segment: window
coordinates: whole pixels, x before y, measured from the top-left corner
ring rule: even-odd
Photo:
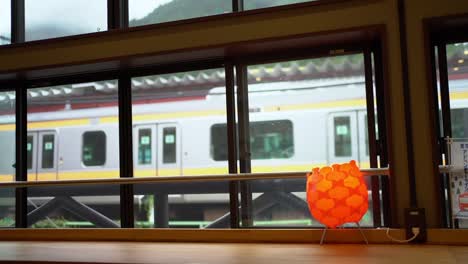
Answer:
[[[341,117],[334,117],[334,123],[335,153],[335,157],[347,157],[351,156],[351,132],[350,117],[346,116]]]
[[[106,134],[102,131],[93,131],[89,132],[85,132],[83,135],[83,140],[82,159],[84,166],[100,166],[105,164],[106,158]]]
[[[143,165],[151,164],[152,160],[152,138],[151,134],[152,130],[150,129],[140,129],[138,132],[138,164]]]
[[[52,0],[25,0],[25,28],[26,34],[25,36],[27,41],[67,36],[72,35],[95,32],[107,30],[107,0],[86,0],[74,1]]]
[[[175,163],[176,161],[176,148],[177,144],[176,139],[176,128],[174,127],[170,127],[168,128],[164,128],[163,131],[163,163],[167,164],[168,163]]]
[[[15,126],[15,91],[4,91],[0,93],[0,149],[2,152],[0,160],[0,182],[9,182],[15,180],[16,141]],[[15,202],[15,188],[0,188],[0,228],[7,228],[15,226],[15,211],[16,207]],[[0,15],[2,15],[3,0],[0,0]],[[0,16],[0,33],[1,31],[3,18]]]
[[[294,153],[293,130],[292,122],[288,120],[279,120],[275,121],[255,122],[250,124],[250,142],[252,155],[252,159],[269,159],[288,158],[292,157]]]
[[[232,12],[232,0],[155,0],[129,0],[129,23],[131,27],[165,22],[186,19],[206,16]]]
[[[49,169],[54,168],[54,156],[55,150],[54,152],[55,146],[55,136],[52,134],[48,134],[43,136],[42,141],[43,139],[42,146],[42,163],[41,167],[44,169]]]
[[[275,1],[267,0],[244,0],[244,4],[245,10],[257,9],[262,8],[277,6],[284,5],[299,3],[315,1],[316,0],[279,0]]]
[[[251,158],[256,160],[267,159],[284,159],[292,157],[294,154],[293,123],[289,120],[276,120],[274,121],[270,121],[254,122],[250,124],[250,132]],[[211,127],[211,155],[214,160],[219,161],[227,160],[228,156],[226,133],[226,124],[216,124]]]
[[[0,0],[0,45],[8,44],[11,43],[11,0]]]
[[[119,138],[118,97],[118,84],[116,80],[102,80],[84,83],[77,83],[54,86],[31,88],[27,90],[27,112],[28,144],[28,179],[41,181],[46,180],[75,180],[97,178],[118,178],[120,174]],[[95,169],[83,168],[87,166],[103,166]],[[106,155],[110,152],[114,155]],[[137,159],[135,153],[135,164]]]
[[[451,121],[452,137],[455,138],[468,138],[468,108],[461,108],[459,109],[451,109]]]

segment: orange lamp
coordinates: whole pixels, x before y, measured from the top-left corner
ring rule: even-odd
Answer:
[[[334,228],[345,223],[352,222],[358,223],[367,211],[368,207],[368,193],[366,184],[362,175],[355,161],[353,160],[348,163],[340,164],[335,164],[330,167],[314,168],[307,176],[307,186],[306,186],[308,206],[313,217],[318,221],[330,228]]]

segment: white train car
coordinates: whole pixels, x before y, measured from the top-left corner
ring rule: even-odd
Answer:
[[[363,167],[369,166],[364,77],[351,78],[258,84],[249,85],[250,127],[252,166],[254,172],[294,171],[308,170],[313,166],[356,159]],[[227,172],[227,154],[225,88],[212,88],[205,98],[198,100],[168,100],[161,102],[141,104],[137,102],[133,105],[134,143],[134,165],[136,177],[153,176],[212,174]],[[28,179],[37,181],[119,177],[118,116],[117,106],[81,109],[64,109],[60,111],[28,113]],[[0,125],[0,138],[4,149],[14,150],[14,124]],[[12,180],[14,160],[4,159],[1,164],[0,181]],[[12,118],[4,115],[4,119]]]

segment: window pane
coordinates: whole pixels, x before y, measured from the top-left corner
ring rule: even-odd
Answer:
[[[450,103],[451,113],[451,119],[452,137],[457,138],[468,138],[468,108],[466,107],[464,95],[468,93],[468,78],[466,75],[468,72],[468,43],[459,43],[455,44],[447,45],[446,49],[447,51],[447,63],[449,82]]]
[[[340,157],[351,157],[351,134],[350,117],[334,117],[334,124],[335,152],[335,156]]]
[[[106,136],[104,132],[100,131],[93,132],[85,132],[83,135],[83,139],[82,159],[84,166],[100,166],[105,164],[106,158]]]
[[[54,156],[55,150],[54,152],[55,146],[55,139],[54,135],[44,135],[42,141],[43,139],[42,150],[42,167],[43,169],[54,168]]]
[[[280,61],[272,63],[248,66],[248,87],[250,147],[252,172],[273,172],[310,171],[311,168],[356,160],[362,169],[370,166],[369,157],[364,149],[370,146],[365,134],[367,121],[366,94],[364,71],[363,54],[356,54],[291,61]],[[254,226],[268,227],[273,226],[314,226],[318,224],[311,216],[307,208],[304,189],[305,179],[277,180],[267,181],[252,181],[254,220]],[[361,224],[371,227],[373,219],[371,205]]]
[[[317,0],[278,0],[274,1],[268,0],[244,0],[244,4],[245,10],[248,10],[262,8],[285,5],[298,3],[315,1]]]
[[[224,68],[217,68],[132,78],[132,118],[135,144],[134,173],[135,177],[223,174],[228,172],[228,163],[226,159],[213,160],[213,150],[223,148],[218,146],[227,146],[227,133],[225,128],[218,131],[217,141],[212,141],[210,133],[217,124],[226,125],[226,96]],[[229,182],[195,183],[135,185],[135,227],[142,228],[159,227],[182,228],[203,228],[229,213]],[[221,221],[221,227],[229,227],[229,221]]]
[[[52,0],[25,0],[25,13],[26,41],[36,40],[59,37],[107,30],[107,0],[86,0],[74,1]]]
[[[467,139],[468,137],[468,109],[467,105],[468,87],[468,42],[462,43],[451,44],[446,46],[447,56],[447,65],[449,85],[450,111],[452,137]],[[450,180],[452,195],[452,208],[454,216],[454,220],[459,228],[468,228],[468,221],[465,216],[468,206],[465,206],[468,195],[468,187],[464,183],[466,179],[463,174],[459,175],[453,174]]]
[[[116,80],[109,80],[29,89],[27,102],[28,114],[28,180],[32,181],[53,180],[75,180],[95,178],[118,178],[120,174],[119,151],[118,89]]]
[[[151,129],[140,129],[138,133],[138,164],[143,165],[147,164],[151,164],[152,160],[152,150]]]
[[[7,44],[11,43],[11,0],[0,0],[0,45]]]
[[[176,129],[174,128],[164,128],[163,133],[164,142],[163,143],[163,162],[166,163],[175,163],[176,161],[176,148],[177,142],[176,137]]]
[[[206,16],[232,12],[232,0],[151,0],[129,0],[129,12],[130,26],[138,26],[165,22],[186,19]]]
[[[0,148],[2,152],[0,160],[0,182],[9,182],[15,180],[15,154],[16,150],[15,147],[16,143],[15,132],[15,91],[9,91],[7,92],[0,92]],[[0,188],[0,227],[14,227],[15,221],[15,188]]]

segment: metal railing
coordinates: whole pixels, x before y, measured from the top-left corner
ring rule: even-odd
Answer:
[[[43,181],[24,181],[4,182],[0,182],[0,188],[44,187],[45,186],[70,186],[93,185],[109,185],[132,184],[136,184],[178,182],[192,182],[201,181],[205,182],[224,181],[256,180],[279,179],[283,179],[304,178],[308,172],[280,172],[276,173],[250,173],[230,174],[208,175],[186,176],[162,176],[138,178],[126,178],[104,179],[67,180]],[[389,168],[373,168],[371,169],[361,169],[361,173],[366,177],[380,175],[389,175]]]

